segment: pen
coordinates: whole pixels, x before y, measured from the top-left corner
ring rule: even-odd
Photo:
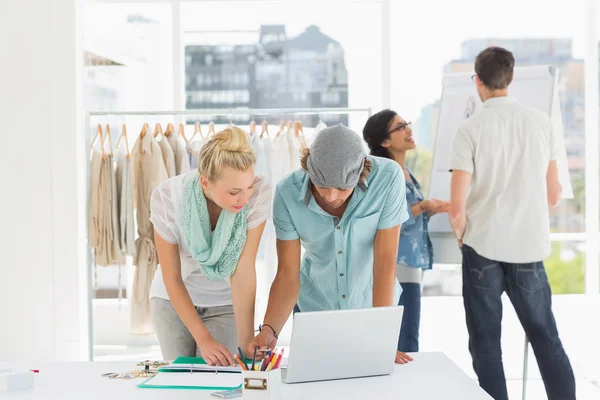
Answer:
[[[257,350],[258,346],[255,345],[254,348],[254,352],[252,362],[252,370],[254,371],[256,355]]]
[[[246,358],[244,356],[242,351],[240,347],[238,347],[239,356],[242,361],[243,359],[243,363],[247,371],[249,368]]]

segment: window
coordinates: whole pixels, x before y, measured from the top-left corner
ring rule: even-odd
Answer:
[[[392,106],[406,119],[415,121],[413,130],[419,147],[409,155],[408,164],[415,172],[425,191],[429,190],[429,180],[440,106],[441,82],[444,73],[473,71],[475,56],[487,46],[498,45],[511,50],[516,58],[516,67],[532,65],[551,65],[560,69],[558,88],[569,167],[575,198],[563,200],[560,206],[551,211],[551,231],[559,234],[584,232],[584,160],[584,66],[581,46],[584,40],[576,26],[584,14],[581,7],[572,8],[565,12],[560,8],[546,8],[550,14],[545,19],[531,19],[538,7],[543,7],[545,3],[539,0],[525,4],[516,0],[511,1],[491,19],[478,20],[473,12],[479,7],[475,0],[463,0],[451,6],[444,3],[430,22],[445,34],[434,34],[416,21],[411,21],[399,26],[392,26],[393,48],[403,51],[393,51],[392,58],[394,74],[392,84]],[[430,15],[425,4],[415,3],[397,5],[393,3],[393,15]],[[571,270],[572,266],[565,262],[559,262],[562,253],[554,251],[546,263],[559,265],[566,271]],[[553,286],[554,293],[579,293],[580,285]],[[407,62],[405,54],[422,54],[423,58],[418,62]],[[456,14],[456,9],[472,10],[449,21],[444,15]],[[417,36],[419,40],[401,34],[400,30],[409,30]],[[512,21],[509,31],[502,18],[508,18]],[[521,10],[518,17],[511,11],[517,8]],[[548,273],[562,275],[556,268]],[[566,21],[560,26],[551,21]],[[424,53],[422,49],[436,49]],[[577,275],[582,281],[584,276]]]
[[[200,70],[213,71],[219,70],[222,77],[221,87],[233,90],[246,90],[248,95],[235,97],[252,108],[286,108],[326,106],[330,104],[339,107],[371,107],[378,108],[381,103],[381,32],[377,29],[359,31],[354,27],[363,25],[365,20],[379,27],[381,19],[381,2],[353,2],[343,24],[331,19],[344,5],[339,2],[319,2],[319,12],[315,13],[311,7],[298,3],[235,3],[236,13],[231,15],[231,2],[185,2],[181,4],[182,26],[184,32],[191,32],[184,37],[186,55],[192,55],[192,65],[186,66],[186,75]],[[197,15],[230,15],[227,19],[207,18],[199,28]],[[330,92],[331,83],[336,84],[336,90],[345,93],[324,94],[325,101],[321,101],[322,94]],[[349,123],[348,116],[335,116],[338,122]],[[205,54],[202,62],[196,62],[197,54]],[[356,125],[350,126],[357,131],[362,131],[362,126]],[[318,116],[314,116],[313,127],[318,123]]]

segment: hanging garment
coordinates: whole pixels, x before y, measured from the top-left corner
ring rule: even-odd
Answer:
[[[273,184],[274,186],[292,171],[290,158],[289,147],[285,132],[283,132],[278,136],[273,139],[274,156],[273,163]]]
[[[199,153],[202,147],[209,140],[206,138],[202,138],[199,140],[190,141],[187,145],[186,148],[188,152],[190,160],[190,169],[192,170],[197,168],[198,162]]]
[[[306,129],[304,137],[306,144],[307,147],[311,147],[310,146],[319,132],[327,127],[327,125],[321,120],[318,121],[320,122],[316,125],[314,129]]]
[[[134,259],[135,269],[133,292],[131,298],[131,334],[149,334],[153,332],[149,300],[149,291],[158,263],[158,259],[154,241],[153,226],[150,220],[150,200],[152,192],[160,183],[168,178],[167,172],[162,155],[161,147],[154,139],[150,133],[139,137],[134,146],[132,153],[132,167],[134,186],[134,200],[135,204],[138,230],[138,238],[136,242],[136,255]]]
[[[89,201],[88,232],[88,246],[95,253],[95,249],[100,245],[100,202],[101,204],[100,195],[101,188],[100,185],[100,173],[102,166],[102,153],[97,149],[93,147],[90,159],[89,192]]]
[[[120,263],[120,224],[118,212],[118,202],[116,176],[114,165],[114,158],[112,154],[111,155],[107,155],[104,161],[108,182],[108,204],[109,210],[107,231],[109,232],[109,241],[108,246],[111,258],[111,263],[108,265],[114,265]]]
[[[159,142],[157,142],[160,148],[162,154],[162,158],[169,178],[177,175],[176,171],[176,167],[175,156],[173,149],[164,135]]]
[[[113,164],[113,158],[108,154],[104,155],[97,149],[93,149],[91,158],[90,177],[90,192],[89,231],[89,247],[93,249],[95,265],[106,266],[116,265],[119,261],[119,235],[120,231],[117,213],[117,206],[116,185]]]
[[[301,167],[300,160],[302,154],[302,148],[301,144],[299,140],[295,135],[294,129],[287,129],[285,136],[288,143],[289,159],[291,167],[291,171],[295,171]]]
[[[263,146],[262,141],[257,133],[251,134],[251,143],[256,157],[255,170],[255,174],[262,177],[270,183],[270,181],[268,178],[269,173],[269,169],[267,163],[266,155],[265,150]]]
[[[270,137],[266,135],[259,139],[262,146],[266,167],[267,172],[265,177],[268,183],[273,187],[278,183],[274,179],[274,171],[273,171],[275,152],[272,141]]]
[[[189,154],[186,148],[186,144],[183,138],[179,135],[174,134],[170,134],[167,138],[167,140],[170,145],[172,149],[174,154],[175,172],[176,176],[190,171],[190,159]]]
[[[321,120],[319,120],[319,122],[314,129],[314,132],[313,137],[317,135],[320,131],[326,128],[328,126]]]
[[[120,241],[119,245],[120,251],[123,256],[135,256],[136,251],[135,246],[135,232],[133,202],[133,185],[130,159],[124,151],[117,151],[117,158],[115,176],[116,174],[117,196],[118,215],[120,226]]]

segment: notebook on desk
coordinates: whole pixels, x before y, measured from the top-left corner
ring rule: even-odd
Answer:
[[[391,374],[393,372],[397,345],[403,312],[402,306],[361,309],[312,312],[299,312],[294,315],[289,357],[287,365],[281,368],[281,378],[284,383],[293,383],[374,376]]]
[[[138,385],[138,388],[147,389],[183,389],[206,390],[232,390],[241,388],[241,367],[231,367],[209,366],[202,358],[188,357],[178,357],[172,364],[159,368],[159,372],[153,377]]]

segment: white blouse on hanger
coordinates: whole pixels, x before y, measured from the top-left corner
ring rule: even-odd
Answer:
[[[269,171],[267,164],[266,155],[262,142],[259,137],[259,134],[255,133],[251,135],[251,142],[255,155],[256,159],[255,168],[255,174],[266,179],[269,183],[271,181],[268,179]]]
[[[188,249],[184,235],[183,216],[183,196],[185,184],[199,172],[195,170],[168,180],[157,187],[152,194],[150,207],[151,211],[150,220],[153,224],[155,229],[165,241],[179,246],[181,264],[182,278],[191,298],[193,304],[198,307],[212,307],[232,304],[230,283],[228,279],[213,281],[207,279],[201,271],[199,263],[193,259]],[[255,228],[265,221],[270,214],[271,200],[271,187],[264,179],[257,176],[254,185],[254,191],[247,205],[248,214],[247,218],[248,230]],[[150,292],[150,298],[156,297],[169,300],[168,294],[163,279],[160,267],[154,277]]]
[[[288,142],[289,157],[291,168],[291,172],[295,171],[301,168],[300,160],[302,151],[302,147],[299,140],[295,135],[294,129],[288,129],[286,133],[286,137]]]
[[[290,159],[289,147],[285,131],[272,139],[272,143],[274,151],[273,154],[273,185],[277,184],[292,171]]]
[[[261,144],[264,152],[264,156],[266,163],[267,172],[266,177],[269,184],[273,187],[279,182],[274,180],[275,173],[274,172],[274,168],[275,150],[271,138],[267,135],[265,135],[261,138],[259,138]]]

